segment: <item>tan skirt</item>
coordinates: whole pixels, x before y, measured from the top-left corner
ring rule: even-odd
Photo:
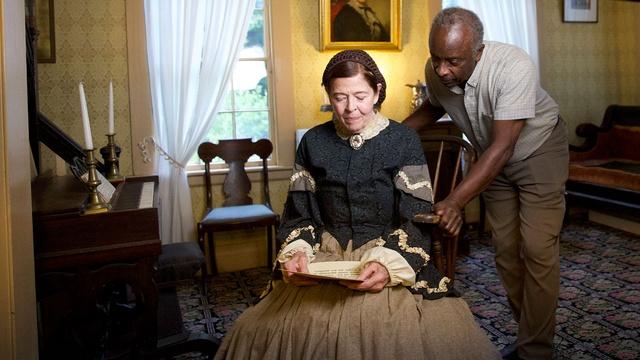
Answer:
[[[308,287],[298,287],[276,280],[273,290],[255,306],[248,309],[239,317],[231,331],[226,335],[215,359],[434,359],[501,359],[498,351],[475,321],[465,301],[460,298],[444,298],[436,300],[424,300],[401,286],[389,287],[378,293],[354,291],[335,283],[328,282]],[[345,260],[356,260],[372,243],[352,251],[350,244],[344,252],[334,239],[323,235],[323,243],[316,259],[322,261],[335,260],[339,257]]]

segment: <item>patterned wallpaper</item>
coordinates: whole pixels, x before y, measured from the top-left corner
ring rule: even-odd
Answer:
[[[620,3],[616,10],[616,33],[620,35],[617,38],[618,67],[619,71],[618,77],[620,81],[621,104],[640,105],[640,3],[633,4],[628,2],[624,4]]]
[[[569,141],[575,144],[581,143],[574,130],[577,125],[584,122],[600,124],[606,107],[610,104],[640,105],[640,65],[638,61],[640,52],[640,2],[601,0],[599,4],[598,23],[562,23],[562,1],[538,1],[538,17],[541,64],[541,84],[560,105],[561,114],[568,123]]]
[[[107,140],[105,135],[108,127],[108,87],[110,78],[113,82],[116,141],[122,148],[122,154],[120,160],[120,172],[125,175],[131,174],[131,152],[127,52],[126,31],[125,0],[55,0],[55,14],[56,64],[38,64],[38,78],[40,111],[51,119],[65,132],[80,144],[84,144],[79,102],[78,83],[84,81],[94,146],[99,147],[106,145]],[[53,168],[54,156],[47,148],[43,155],[43,164],[45,168]]]

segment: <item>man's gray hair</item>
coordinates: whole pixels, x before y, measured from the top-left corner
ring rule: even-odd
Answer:
[[[477,15],[470,10],[458,7],[450,7],[442,10],[436,15],[432,23],[432,30],[437,27],[450,27],[457,24],[466,24],[472,32],[474,37],[473,40],[473,49],[474,53],[480,49],[484,35],[483,24]]]

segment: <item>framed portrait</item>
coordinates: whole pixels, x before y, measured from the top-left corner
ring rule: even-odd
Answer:
[[[36,51],[37,53],[37,61],[40,63],[55,63],[55,49],[54,4],[54,0],[35,0],[35,12],[36,24],[38,32]]]
[[[598,22],[598,0],[564,0],[564,13],[563,22],[589,22],[594,23]]]
[[[401,50],[401,18],[402,0],[320,0],[320,50],[362,49],[369,50]]]

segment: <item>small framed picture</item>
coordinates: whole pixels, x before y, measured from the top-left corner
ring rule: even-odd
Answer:
[[[564,13],[563,22],[589,22],[594,23],[598,22],[598,0],[564,0]]]
[[[378,50],[401,50],[401,18],[402,0],[320,0],[320,50],[351,49]]]

